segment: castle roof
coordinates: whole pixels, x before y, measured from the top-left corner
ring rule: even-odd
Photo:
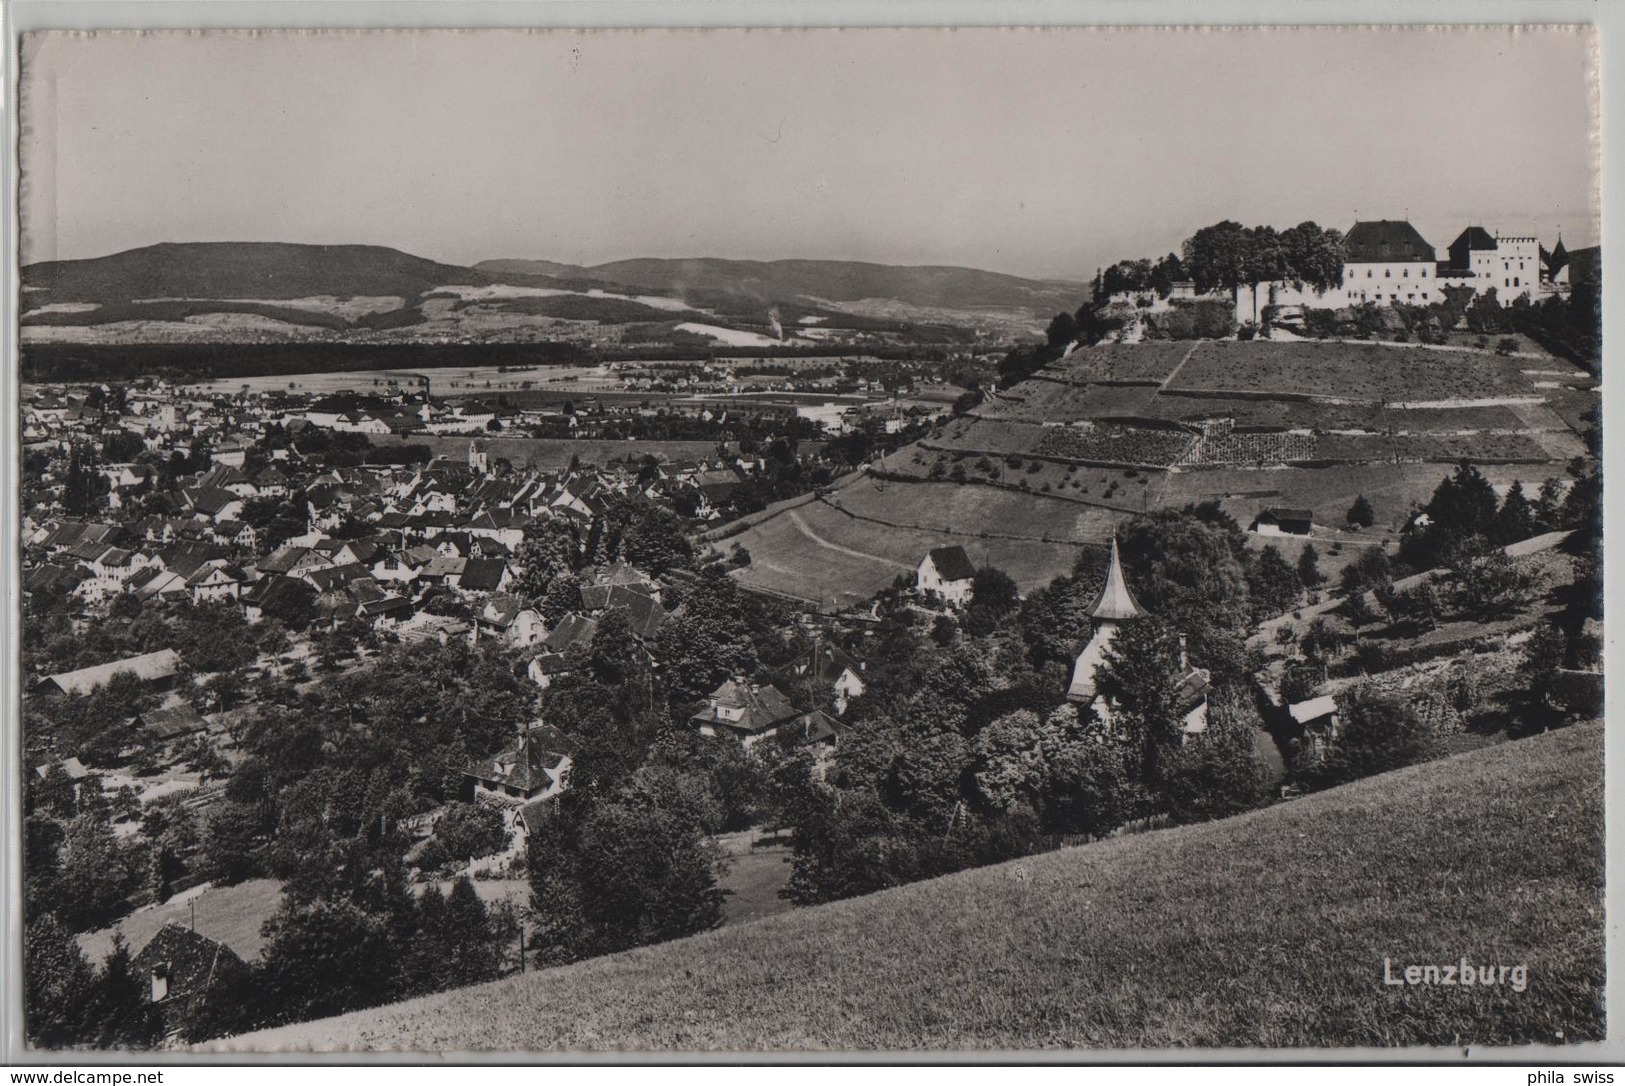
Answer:
[[[1090,611],[1091,619],[1121,621],[1140,616],[1143,610],[1128,588],[1121,567],[1117,543],[1115,537],[1112,542],[1106,580]]]
[[[1484,251],[1493,251],[1498,249],[1498,242],[1490,233],[1480,226],[1470,226],[1464,230],[1450,246],[1451,250],[1462,249]]]
[[[1344,239],[1346,263],[1432,262],[1437,258],[1434,249],[1407,220],[1376,220],[1355,223]]]

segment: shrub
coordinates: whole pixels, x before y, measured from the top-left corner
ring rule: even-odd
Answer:
[[[435,824],[434,836],[451,859],[459,859],[489,855],[499,851],[508,844],[508,835],[501,812],[486,806],[459,802],[452,804]]]
[[[1368,684],[1355,688],[1339,700],[1340,730],[1321,774],[1321,783],[1341,783],[1426,760],[1438,754],[1437,740],[1432,730],[1410,705],[1395,697],[1379,693]]]

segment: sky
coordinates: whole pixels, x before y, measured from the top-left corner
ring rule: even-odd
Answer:
[[[1598,241],[1593,34],[1569,29],[1063,29],[100,33],[32,35],[24,44],[22,78],[22,261],[91,257],[159,242],[234,240],[381,244],[451,263],[520,257],[590,264],[639,256],[848,259],[903,264],[958,264],[1030,276],[1087,280],[1104,263],[1171,251],[1196,228],[1223,219],[1285,227],[1308,219],[1345,230],[1358,218],[1409,218],[1440,251],[1469,223],[1577,247]]]

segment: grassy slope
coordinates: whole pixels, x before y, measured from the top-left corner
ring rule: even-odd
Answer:
[[[1117,839],[730,928],[696,938],[397,1005],[220,1042],[232,1049],[764,1049],[1114,1046],[1494,1044],[1594,1039],[1603,1033],[1602,725],[1590,724],[1409,769],[1221,822]],[[1418,963],[1457,960],[1465,953],[1477,963],[1528,963],[1529,990],[1384,987],[1383,957]]]

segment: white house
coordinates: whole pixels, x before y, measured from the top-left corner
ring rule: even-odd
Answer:
[[[969,557],[960,545],[932,549],[922,561],[917,570],[916,587],[920,592],[935,594],[954,606],[964,606],[970,601],[975,568]]]

